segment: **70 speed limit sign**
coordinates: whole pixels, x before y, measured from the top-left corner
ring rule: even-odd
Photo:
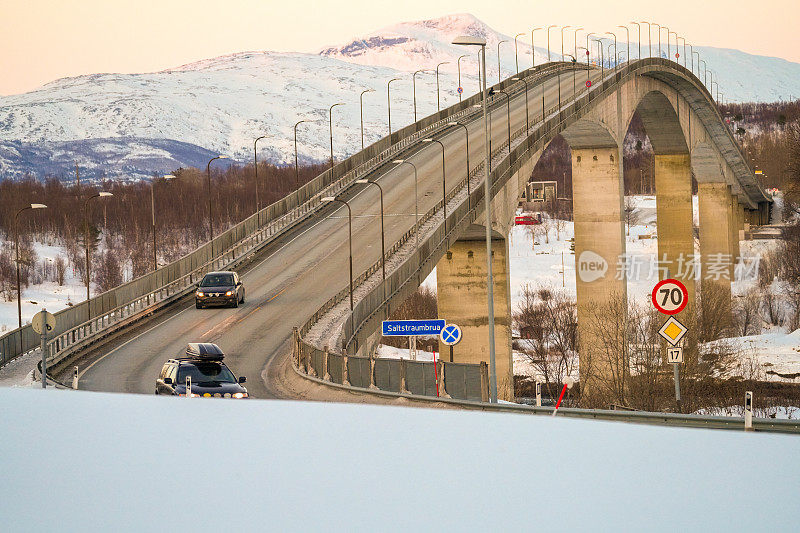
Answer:
[[[679,313],[685,308],[688,302],[688,292],[684,284],[675,279],[665,279],[656,284],[651,295],[652,301],[657,310],[663,314],[672,315]]]

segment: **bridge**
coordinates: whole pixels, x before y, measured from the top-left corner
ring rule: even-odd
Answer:
[[[592,392],[591,377],[610,372],[620,361],[600,361],[592,352],[591,310],[625,293],[625,279],[616,279],[613,267],[625,250],[623,205],[622,144],[633,113],[638,110],[654,149],[659,253],[695,295],[694,280],[678,274],[677,258],[693,254],[692,173],[699,184],[701,257],[737,257],[739,233],[747,224],[767,224],[770,202],[701,80],[680,64],[651,57],[604,69],[569,63],[551,63],[526,70],[495,85],[490,100],[490,170],[492,221],[483,219],[484,136],[479,94],[391,134],[338,164],[290,196],[256,214],[178,262],[58,314],[57,334],[47,347],[53,363],[62,369],[78,362],[81,389],[151,394],[163,361],[181,351],[188,342],[217,342],[227,354],[230,366],[250,378],[247,385],[253,397],[314,397],[318,381],[338,381],[344,388],[360,379],[362,392],[381,388],[372,352],[380,337],[379,324],[437,267],[439,316],[461,325],[464,332],[450,375],[476,376],[484,392],[488,342],[485,227],[491,228],[498,386],[500,399],[513,399],[507,236],[520,198],[538,158],[556,135],[564,136],[572,150],[576,269],[586,257],[610,267],[597,281],[577,278],[580,351],[584,394]],[[221,268],[239,268],[247,289],[247,303],[238,309],[194,310],[190,294],[204,272]],[[3,363],[36,347],[39,341],[27,325],[0,338]],[[352,283],[350,276],[349,208],[322,199],[332,197],[348,202],[352,215]],[[399,362],[403,375],[398,391],[408,390],[411,370]],[[715,281],[730,298],[730,276]],[[383,196],[383,232],[378,188],[364,180],[380,184]],[[382,232],[386,250],[385,266],[382,261]],[[388,383],[392,369],[382,369]]]

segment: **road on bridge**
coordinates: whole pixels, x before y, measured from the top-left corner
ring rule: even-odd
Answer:
[[[247,388],[253,398],[268,398],[292,395],[275,383],[279,374],[287,368],[292,327],[301,325],[332,296],[348,284],[348,240],[347,209],[339,204],[323,211],[333,216],[312,218],[263,251],[242,275],[247,297],[244,305],[235,309],[195,309],[193,298],[160,315],[120,340],[109,342],[81,363],[80,388],[86,390],[153,394],[161,366],[169,358],[181,354],[188,342],[215,342],[226,354],[226,363],[236,374],[248,377]],[[387,249],[414,225],[414,172],[408,165],[387,165],[369,177],[384,188],[386,239]],[[378,188],[355,185],[352,199],[354,272],[357,276],[381,257]],[[422,143],[412,155],[405,155],[419,170],[419,210],[421,216],[441,200],[441,147],[435,143]],[[465,177],[465,137],[463,128],[453,127],[437,137],[445,145],[448,192]],[[480,115],[476,115],[468,125],[470,137],[470,166],[475,169],[484,159],[484,135]],[[505,97],[491,108],[492,142],[498,146],[507,140],[507,118]],[[542,115],[542,84],[529,85],[530,124],[534,125]],[[524,92],[511,100],[512,132],[526,125]],[[555,75],[544,81],[544,96],[548,109],[557,104],[558,86]],[[561,75],[561,94],[563,103],[570,99],[573,88],[573,74]],[[586,71],[577,72],[577,90],[583,91]],[[599,78],[599,72],[592,72],[593,79]]]

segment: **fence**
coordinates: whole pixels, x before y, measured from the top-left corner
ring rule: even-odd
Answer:
[[[187,294],[207,271],[233,267],[240,262],[241,257],[258,251],[276,237],[306,218],[322,206],[321,198],[334,195],[350,185],[362,175],[372,172],[421,139],[447,126],[447,122],[478,112],[472,106],[482,98],[479,94],[394,132],[322,173],[299,189],[242,221],[184,257],[152,272],[74,306],[56,312],[56,326],[52,340],[49,344],[49,357],[56,363],[70,350],[81,347],[112,330],[123,327],[136,318]],[[40,339],[29,324],[0,336],[0,366],[31,350],[38,348]],[[538,70],[550,71],[559,65],[549,65]]]

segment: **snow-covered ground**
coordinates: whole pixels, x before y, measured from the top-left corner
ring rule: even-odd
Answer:
[[[521,531],[543,528],[564,531],[795,531],[800,443],[797,436],[663,427],[536,416],[311,402],[206,400],[51,390],[0,389],[0,430],[4,443],[0,461],[0,513],[4,531],[142,531],[169,528],[214,531],[231,529],[273,531]]]
[[[513,312],[520,304],[524,285],[542,286],[564,291],[574,298],[576,294],[575,257],[570,250],[570,241],[574,236],[573,223],[566,221],[559,236],[554,228],[550,229],[548,243],[543,234],[536,233],[535,242],[529,226],[516,226],[512,228],[509,238],[511,302]],[[628,299],[641,304],[648,304],[653,286],[659,279],[655,264],[658,249],[655,196],[631,196],[630,200],[637,209],[638,223],[632,226],[626,238],[626,251],[632,263],[642,265],[638,275],[627,280]],[[764,327],[764,334],[732,339],[746,356],[756,361],[765,380],[800,382],[800,331],[792,332],[780,327]],[[740,241],[741,255],[753,257],[766,253],[777,245],[776,241],[768,240]],[[536,371],[523,354],[514,354],[514,374],[536,377]],[[739,297],[758,285],[755,279],[743,279],[732,282],[733,297]],[[401,352],[407,358],[407,350],[382,346],[379,352],[381,356],[398,357]],[[424,286],[436,291],[436,269],[424,281]],[[698,203],[695,195],[693,202],[696,225],[698,216]],[[652,238],[641,239],[649,234]],[[572,377],[578,378],[577,370]]]
[[[53,313],[73,304],[79,303],[85,300],[85,285],[77,272],[68,266],[65,276],[64,285],[59,286],[57,282],[48,280],[22,289],[22,318],[23,324],[29,323],[33,316],[44,308]],[[17,327],[18,323],[18,314],[16,296],[16,291],[11,301],[6,301],[0,298],[0,335]],[[34,243],[34,249],[40,262],[45,261],[53,264],[58,256],[66,258],[66,253],[63,248],[52,243]]]

